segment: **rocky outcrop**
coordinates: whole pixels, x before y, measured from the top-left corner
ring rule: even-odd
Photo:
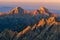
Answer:
[[[0,33],[0,40],[10,40],[14,39],[15,35],[17,35],[17,32],[16,32],[9,30],[5,29],[7,30],[4,30],[4,31]]]

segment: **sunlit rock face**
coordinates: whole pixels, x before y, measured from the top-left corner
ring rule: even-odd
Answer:
[[[28,25],[25,29],[17,34],[16,38],[18,38],[28,32],[31,31],[31,27],[29,26]]]
[[[45,8],[44,7],[40,7],[40,9],[39,9],[41,13],[46,13],[45,10]]]
[[[47,25],[48,23],[49,25],[55,22],[55,17],[51,17],[46,20],[47,21]]]
[[[45,24],[45,20],[43,19],[39,21],[37,27],[38,29],[41,25],[43,27]]]
[[[41,7],[39,9],[41,14],[47,15],[51,15],[50,14],[47,8]]]

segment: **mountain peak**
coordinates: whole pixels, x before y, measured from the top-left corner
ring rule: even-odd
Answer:
[[[39,10],[45,12],[49,11],[48,10],[48,9],[44,7],[40,7]]]
[[[22,8],[20,7],[16,7],[16,9]]]
[[[33,13],[34,15],[39,13],[39,10],[34,10]]]
[[[14,13],[19,14],[17,13],[22,13],[23,9],[21,7],[17,7],[13,9]]]
[[[12,10],[19,10],[17,11],[22,10],[24,9],[20,7],[19,7],[17,7]]]
[[[39,9],[41,14],[50,15],[47,13],[49,13],[48,9],[44,7],[40,7]]]
[[[9,14],[18,14],[23,13],[23,8],[19,7],[17,7],[15,8],[10,11],[9,10]]]

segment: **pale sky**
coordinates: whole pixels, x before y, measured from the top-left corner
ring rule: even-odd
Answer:
[[[25,9],[37,9],[41,6],[51,9],[53,9],[60,10],[60,0],[0,0],[0,7],[14,7],[19,6]]]
[[[0,0],[0,2],[60,2],[60,0]]]

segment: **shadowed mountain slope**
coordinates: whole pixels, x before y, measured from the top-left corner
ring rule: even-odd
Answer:
[[[56,14],[51,13],[47,8],[41,7],[38,9],[31,12],[27,10],[24,10],[24,9],[20,7],[17,7],[12,10],[4,14],[5,13],[2,14],[1,12],[0,19],[0,40],[60,40],[60,16],[59,16]],[[55,17],[55,15],[56,15],[56,16]]]

